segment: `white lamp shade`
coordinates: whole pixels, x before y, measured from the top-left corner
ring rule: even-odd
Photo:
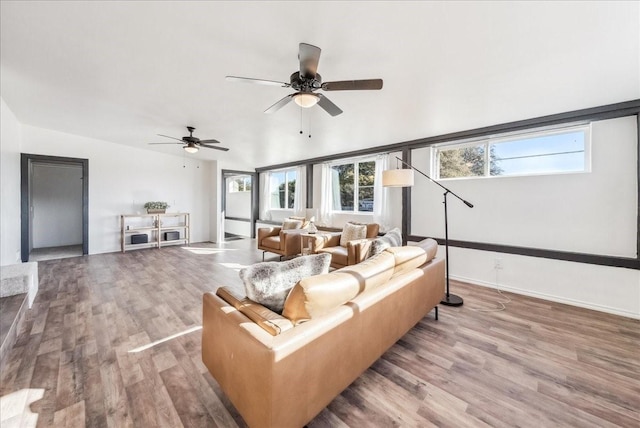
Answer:
[[[394,169],[392,170],[387,170],[383,171],[382,180],[384,187],[409,187],[414,185],[414,171],[411,169]]]
[[[319,101],[319,97],[317,95],[310,93],[297,93],[294,97],[294,101],[301,107],[305,108],[309,108],[315,105]]]

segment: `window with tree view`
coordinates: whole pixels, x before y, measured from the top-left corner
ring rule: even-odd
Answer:
[[[588,124],[550,131],[540,131],[508,136],[498,136],[474,143],[444,145],[434,148],[436,174],[436,179],[483,177],[547,174],[589,171],[589,148],[590,128]]]
[[[366,212],[373,212],[375,167],[375,161],[362,161],[358,162],[336,165],[332,165],[333,199],[333,209],[337,211]]]
[[[286,171],[271,172],[270,177],[270,207],[273,209],[293,209],[294,205],[296,181],[296,170],[288,170]]]

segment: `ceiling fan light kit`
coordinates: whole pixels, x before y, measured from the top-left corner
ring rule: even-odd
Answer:
[[[264,113],[274,113],[286,105],[293,99],[300,107],[309,108],[317,104],[324,110],[332,116],[340,115],[343,111],[325,96],[313,93],[317,91],[374,90],[382,90],[383,83],[382,79],[351,80],[330,82],[322,82],[322,78],[317,71],[321,50],[320,48],[306,43],[300,43],[298,56],[299,62],[299,70],[290,75],[289,83],[270,80],[232,76],[226,76],[226,81],[241,82],[290,88],[298,91],[284,97],[265,110]]]
[[[176,143],[148,143],[152,145],[159,144],[180,144],[187,153],[193,154],[198,152],[200,148],[206,148],[218,150],[223,151],[228,151],[228,148],[212,145],[213,144],[220,144],[220,142],[214,139],[202,140],[198,138],[193,136],[194,127],[188,126],[187,125],[187,129],[191,135],[180,138],[173,137],[166,135],[159,134],[157,135],[179,141]]]
[[[192,143],[190,143],[186,145],[182,148],[188,153],[189,153],[193,154],[198,152],[199,150],[199,148]]]
[[[308,108],[312,107],[318,103],[319,99],[317,95],[310,93],[296,93],[293,97],[296,104],[304,108]]]

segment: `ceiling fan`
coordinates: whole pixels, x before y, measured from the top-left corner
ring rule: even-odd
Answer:
[[[180,141],[179,143],[148,143],[153,145],[156,144],[182,144],[185,151],[189,153],[197,153],[200,148],[206,148],[224,151],[228,151],[228,148],[210,145],[211,144],[220,144],[220,142],[214,139],[202,140],[192,135],[195,128],[187,125],[187,129],[190,135],[181,138],[177,138],[165,135],[159,134],[157,135],[164,137],[169,138]]]
[[[298,57],[301,69],[291,74],[289,83],[269,80],[231,76],[226,76],[226,80],[293,88],[296,92],[286,96],[264,111],[266,113],[273,113],[280,109],[293,100],[301,107],[308,108],[317,104],[333,117],[344,112],[324,95],[314,93],[319,90],[328,91],[361,90],[380,90],[383,85],[383,79],[352,80],[328,82],[323,83],[320,75],[317,71],[321,49],[310,44],[300,43]]]

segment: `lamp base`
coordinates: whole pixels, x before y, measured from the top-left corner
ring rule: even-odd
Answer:
[[[458,296],[453,294],[448,294],[450,295],[445,295],[445,298],[440,302],[442,305],[449,306],[462,306],[463,304],[463,300],[462,298]]]

